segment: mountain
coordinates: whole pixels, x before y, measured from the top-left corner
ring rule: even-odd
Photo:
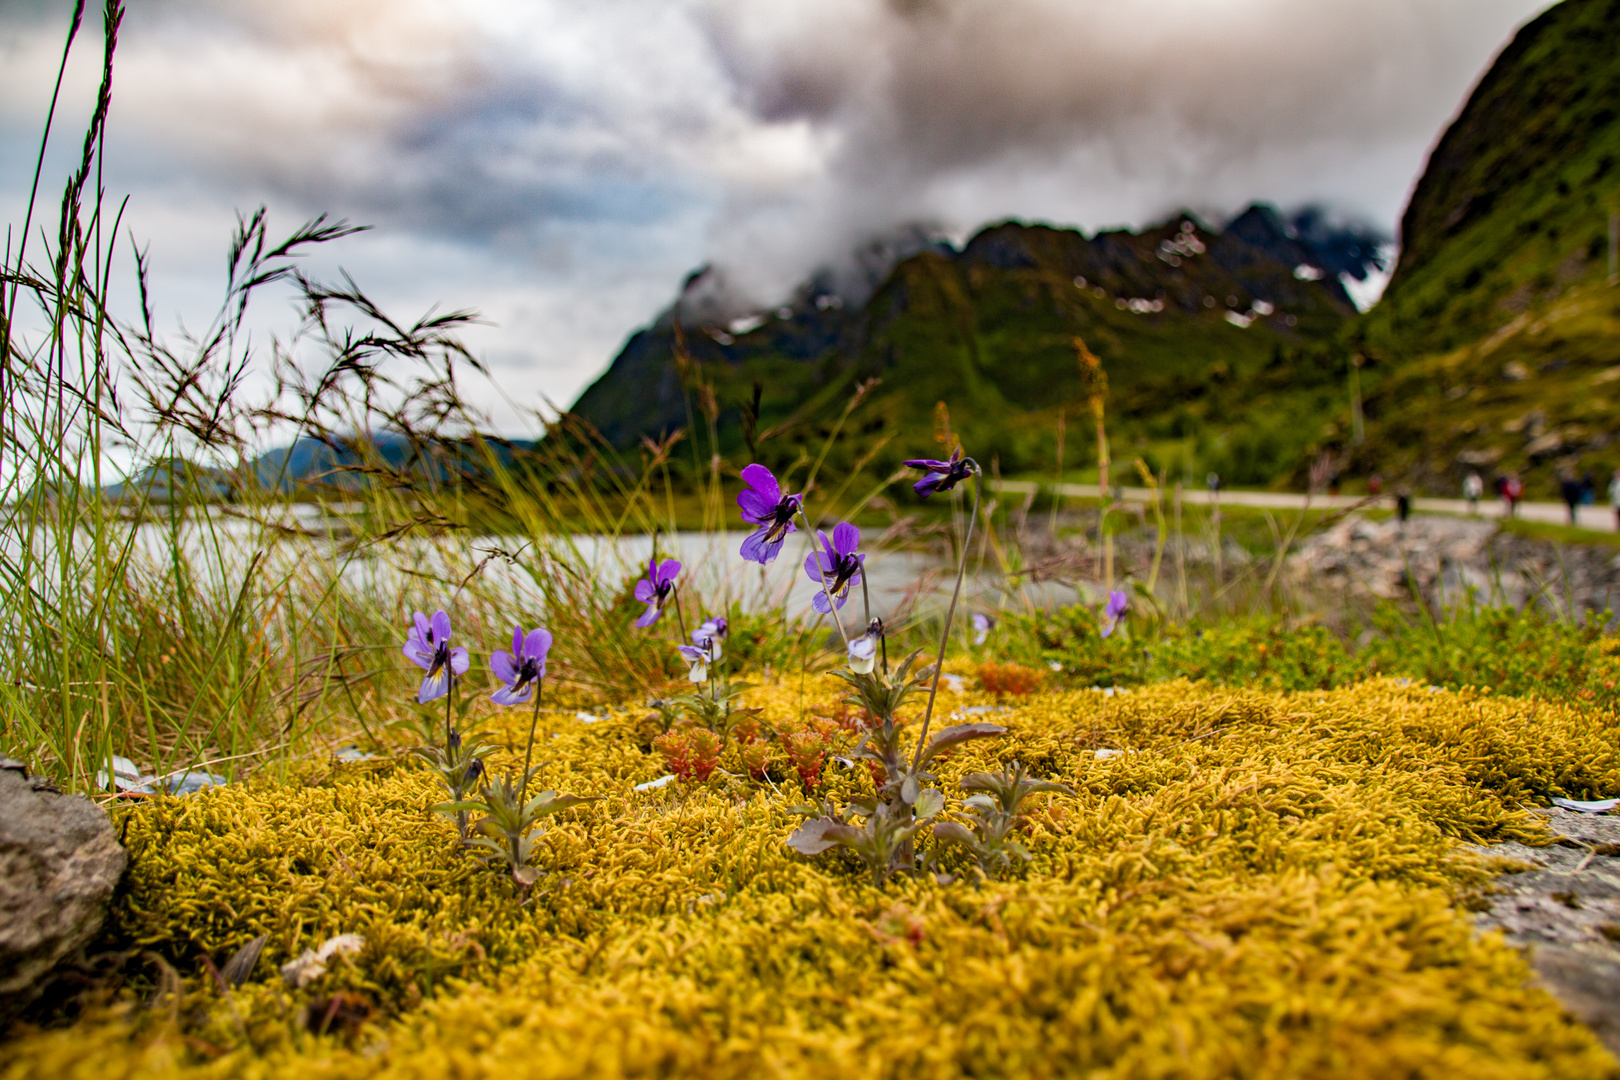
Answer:
[[[1620,205],[1620,0],[1565,0],[1523,27],[1497,57],[1435,147],[1402,219],[1400,258],[1381,302],[1356,325],[1348,338],[1368,357],[1368,442],[1357,455],[1364,470],[1379,467],[1433,489],[1454,491],[1469,468],[1522,471],[1534,492],[1550,493],[1560,472],[1603,474],[1620,465],[1620,428],[1614,409],[1620,378],[1620,291],[1612,286],[1611,234]]]
[[[713,414],[721,453],[748,452],[783,463],[815,454],[857,384],[882,379],[853,416],[832,461],[852,460],[885,436],[894,438],[874,459],[878,470],[933,447],[936,404],[945,402],[954,429],[975,454],[1008,472],[1054,468],[1060,414],[1075,428],[1086,405],[1076,363],[1077,336],[1101,358],[1110,384],[1109,429],[1116,457],[1145,456],[1152,465],[1198,476],[1213,468],[1234,482],[1270,482],[1287,475],[1312,443],[1337,436],[1332,413],[1342,406],[1347,357],[1335,339],[1357,313],[1345,286],[1380,269],[1382,238],[1364,230],[1334,227],[1318,212],[1288,217],[1256,204],[1218,230],[1185,212],[1140,232],[1114,230],[1095,233],[1012,221],[986,227],[958,250],[934,239],[898,261],[868,296],[849,298],[815,275],[779,308],[733,314],[713,297],[724,294],[710,269],[689,277],[677,302],[632,338],[571,410],[619,447],[685,427],[707,448],[706,417]],[[1095,460],[1085,434],[1071,429],[1064,454],[1068,469]],[[764,444],[749,451],[750,423]]]

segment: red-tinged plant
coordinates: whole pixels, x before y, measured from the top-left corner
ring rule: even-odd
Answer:
[[[670,772],[683,782],[693,781],[704,782],[711,776],[718,764],[722,743],[719,735],[706,729],[699,728],[667,732],[654,739],[653,745],[663,756]]]
[[[766,779],[767,771],[771,763],[771,756],[769,744],[763,741],[752,741],[739,745],[739,755],[743,766],[749,776],[755,781],[762,782]]]
[[[1044,673],[1036,669],[1013,663],[986,662],[977,668],[977,676],[981,686],[986,692],[1001,695],[1026,696],[1035,692],[1042,684]]]
[[[840,730],[835,723],[819,718],[812,718],[804,728],[783,733],[780,740],[790,762],[797,771],[806,790],[812,790],[820,785],[822,770],[828,753],[831,749]]]

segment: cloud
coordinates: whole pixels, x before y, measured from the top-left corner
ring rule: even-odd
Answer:
[[[348,0],[149,0],[131,7],[121,41],[109,159],[113,185],[133,192],[131,224],[150,241],[183,309],[197,305],[234,211],[264,202],[286,223],[324,211],[379,226],[347,247],[343,262],[398,302],[481,307],[499,325],[475,335],[515,394],[569,400],[608,359],[624,336],[666,302],[687,269],[713,259],[765,303],[866,237],[921,220],[958,236],[988,220],[1016,215],[1092,227],[1144,223],[1186,204],[1214,217],[1260,197],[1288,205],[1324,201],[1341,213],[1391,229],[1429,148],[1493,54],[1543,0],[771,0]],[[0,161],[0,202],[10,216],[25,191],[31,145],[56,66],[67,0],[0,4]],[[63,116],[83,113],[96,75],[92,48],[74,62]]]

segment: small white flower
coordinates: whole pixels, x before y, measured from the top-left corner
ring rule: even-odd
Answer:
[[[875,669],[878,642],[869,632],[850,641],[848,647],[848,665],[855,674],[869,674]]]

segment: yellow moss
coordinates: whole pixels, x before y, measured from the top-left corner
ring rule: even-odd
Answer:
[[[1566,1078],[1620,1076],[1612,1058],[1535,987],[1521,957],[1492,937],[1475,937],[1460,901],[1488,872],[1459,842],[1540,837],[1522,802],[1596,795],[1620,785],[1615,719],[1606,712],[1376,682],[1345,690],[1301,695],[1223,691],[1178,682],[1109,698],[1095,692],[1035,696],[994,715],[1010,735],[965,747],[942,766],[946,780],[1016,758],[1075,787],[1076,795],[1036,799],[1026,842],[1036,857],[1023,879],[988,885],[899,879],[882,891],[837,858],[802,859],[784,846],[797,784],[762,790],[731,781],[634,793],[663,763],[637,746],[635,709],[593,725],[558,720],[546,786],[609,798],[563,815],[548,836],[552,873],[521,909],[508,882],[451,850],[452,829],[427,809],[439,797],[420,767],[346,767],[305,786],[245,785],[128,809],[131,885],[113,918],[119,934],[169,957],[187,977],[182,999],[121,1008],[8,1043],[0,1077],[323,1077],[933,1076]],[[282,987],[276,965],[342,931],[364,934],[366,949],[301,992]],[[341,990],[365,994],[379,1007],[375,1021],[347,1035],[309,1035],[299,1021],[304,1004]],[[753,691],[769,722],[837,708],[832,679]],[[251,983],[224,1000],[199,969],[262,932],[271,940]],[[841,793],[867,789],[865,771],[829,767],[828,786]],[[992,699],[941,693],[944,713]],[[503,737],[520,738],[525,718],[510,716]]]

